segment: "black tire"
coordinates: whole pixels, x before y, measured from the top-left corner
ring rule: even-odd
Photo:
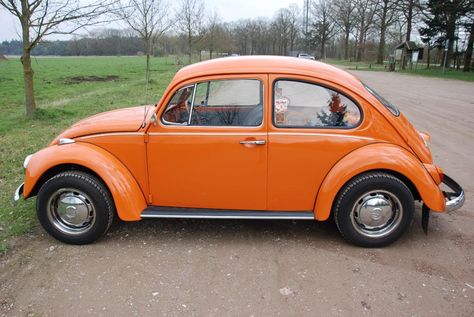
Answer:
[[[382,172],[370,172],[353,177],[340,191],[333,205],[333,213],[336,224],[343,238],[354,245],[365,247],[381,247],[391,244],[399,238],[409,226],[413,218],[414,212],[414,199],[410,190],[401,180],[390,174]]]
[[[100,180],[90,174],[78,171],[66,171],[56,175],[44,183],[39,191],[36,204],[37,214],[40,223],[47,232],[57,239],[65,243],[78,245],[92,243],[106,233],[110,227],[113,221],[115,213],[115,206],[111,195],[105,184]]]

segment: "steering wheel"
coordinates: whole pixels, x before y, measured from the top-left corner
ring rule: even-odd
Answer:
[[[307,126],[308,124],[308,118],[306,114],[302,112],[289,110],[286,114],[285,119],[285,125],[292,126]]]

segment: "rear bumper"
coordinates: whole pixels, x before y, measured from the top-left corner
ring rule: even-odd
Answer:
[[[23,195],[24,182],[23,184],[22,182],[22,184],[18,186],[18,187],[14,193],[14,197],[13,198],[15,203],[19,201],[21,196]]]
[[[448,176],[444,174],[442,182],[453,191],[451,192],[442,191],[446,200],[445,205],[445,211],[453,211],[458,209],[462,207],[465,201],[465,194],[463,189],[458,183]]]

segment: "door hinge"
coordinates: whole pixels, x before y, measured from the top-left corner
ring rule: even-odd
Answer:
[[[146,132],[146,134],[144,134],[144,142],[147,143],[149,142],[149,136]]]
[[[151,204],[153,202],[152,195],[153,194],[149,193],[148,198],[149,203]]]

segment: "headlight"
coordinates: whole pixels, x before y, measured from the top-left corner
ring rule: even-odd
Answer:
[[[33,155],[28,155],[25,159],[23,163],[24,170],[25,169],[26,169],[30,160],[32,156]]]

